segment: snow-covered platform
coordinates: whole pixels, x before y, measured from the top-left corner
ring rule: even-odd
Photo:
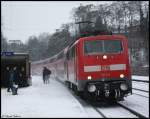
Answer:
[[[87,116],[82,106],[81,105],[72,94],[68,91],[66,87],[59,82],[52,78],[50,79],[50,83],[48,84],[43,84],[43,81],[41,76],[32,76],[32,86],[24,88],[20,88],[18,91],[18,95],[13,95],[10,93],[8,93],[6,89],[1,89],[1,105],[2,103],[1,109],[2,109],[1,113],[1,117],[87,117]]]
[[[53,118],[58,117],[66,118],[73,117],[82,117],[87,118],[92,117],[101,118],[102,116],[89,105],[85,105],[85,104],[80,102],[77,98],[75,98],[65,85],[57,81],[52,77],[50,79],[50,83],[48,84],[43,84],[42,76],[32,76],[32,86],[31,86],[24,88],[19,88],[18,93],[18,95],[12,95],[9,91],[9,94],[6,89],[1,89],[1,117],[32,117],[36,118],[43,117],[49,117]],[[120,102],[121,103],[131,109],[134,110],[147,117],[149,117],[149,92],[144,92],[133,90],[133,95],[126,97],[124,101]],[[103,108],[99,107],[102,111],[107,112],[105,115],[109,117],[109,115],[115,115],[117,118],[128,113],[126,111],[125,114],[118,114],[119,107],[113,107],[113,109],[110,105],[110,108],[106,107]],[[149,83],[137,82],[133,82],[133,87],[149,91]],[[134,76],[134,78],[136,77],[137,79],[142,80],[140,76]],[[111,109],[114,111],[109,111]],[[146,79],[145,76],[144,79]]]

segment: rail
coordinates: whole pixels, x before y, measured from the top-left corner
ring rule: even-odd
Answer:
[[[140,118],[149,118],[145,116],[144,115],[137,112],[123,105],[124,104],[117,103],[118,105],[124,108],[129,111],[133,114]]]
[[[132,94],[134,94],[142,97],[149,98],[149,97],[139,94],[135,93]]]
[[[149,83],[149,81],[143,80],[132,79],[132,81],[141,82]]]
[[[147,118],[147,117],[129,108],[119,103],[117,103],[117,104],[131,113],[140,118]],[[84,103],[91,105],[92,108],[98,113],[103,117],[101,118],[108,118],[106,114],[105,114],[91,103],[87,103],[87,101],[84,101]],[[81,99],[77,96],[74,95],[72,91],[70,91],[75,98],[82,104],[82,103]],[[65,83],[59,80],[58,76],[56,79],[56,80],[63,84],[64,86],[65,84]]]
[[[132,89],[144,92],[148,92],[147,93],[150,91],[140,89],[134,88],[132,88]]]

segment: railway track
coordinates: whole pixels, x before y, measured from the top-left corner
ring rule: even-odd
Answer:
[[[132,89],[137,90],[143,92],[149,93],[149,91],[136,88],[132,88]]]
[[[140,82],[149,83],[149,81],[145,80],[140,80],[132,79],[133,82]]]
[[[132,94],[140,96],[140,97],[149,98],[149,92],[145,91],[147,92],[144,91],[144,92],[140,90],[133,89]]]
[[[97,106],[96,106],[92,104],[91,104],[94,109],[104,118],[119,118],[117,117],[123,118],[121,117],[126,118],[132,118],[130,117],[139,118],[149,118],[144,115],[132,109],[131,109],[124,105],[118,102],[114,104],[112,105],[106,105],[106,107],[100,106],[101,107]],[[113,111],[114,113],[111,112]]]
[[[129,108],[119,103],[117,103],[113,105],[113,107],[110,106],[109,108],[109,106],[105,107],[100,107],[94,106],[92,105],[94,109],[98,112],[99,112],[100,115],[104,118],[119,118],[117,117],[124,118],[132,118],[130,117],[139,118],[147,118],[147,117],[143,115],[138,112],[136,112],[136,111]],[[113,114],[112,112],[113,110]]]
[[[135,118],[147,118],[147,117],[137,112],[136,111],[129,108],[119,103],[116,103],[112,105],[106,104],[108,105],[103,105],[103,103],[95,104],[97,103],[93,104],[90,102],[86,102],[87,105],[91,105],[91,109],[92,107],[98,114],[99,112],[99,115],[103,118],[120,118],[118,117],[123,118],[132,118],[130,117]],[[84,102],[79,99],[81,101],[78,101],[82,104]]]
[[[133,93],[133,94],[146,98],[150,98],[148,96],[140,95],[142,94]]]
[[[148,93],[150,92],[147,90],[145,90],[138,88],[135,87],[137,86],[133,87],[132,86],[133,92],[133,94],[136,95],[146,98],[149,98]],[[137,85],[141,85],[143,88],[143,85],[147,84],[145,85],[148,86],[146,85],[150,82],[145,80],[140,80],[132,79],[132,83],[134,84],[134,83]],[[137,83],[138,84],[136,84],[136,83]],[[139,83],[140,83],[141,84],[139,84]],[[144,94],[144,95],[143,96],[143,94]],[[138,87],[139,87],[139,86],[138,86]]]
[[[96,107],[92,105],[92,108],[97,112],[104,118],[108,118],[107,117],[104,113],[100,112],[102,111],[100,110]]]
[[[131,109],[126,106],[124,106],[124,105],[120,103],[116,103],[112,105],[104,105],[101,103],[92,103],[86,100],[81,99],[79,96],[75,95],[75,93],[71,90],[69,90],[72,95],[78,100],[83,107],[84,109],[87,113],[89,117],[94,117],[94,116],[102,118],[119,118],[117,117],[124,118],[132,118],[130,117],[137,118],[147,118],[147,117],[134,110]],[[65,83],[61,81],[57,78],[58,81],[64,85],[65,85]],[[93,112],[95,113],[93,116]]]
[[[144,115],[140,113],[135,111],[136,110],[131,109],[124,105],[120,103],[117,103],[117,104],[131,112],[131,113],[135,115],[139,118],[149,118]]]

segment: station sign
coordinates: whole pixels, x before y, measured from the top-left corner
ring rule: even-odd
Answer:
[[[14,52],[1,52],[1,56],[13,56],[14,54]]]

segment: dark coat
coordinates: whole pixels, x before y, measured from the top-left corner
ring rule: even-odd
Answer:
[[[18,76],[17,71],[11,70],[9,72],[8,85],[13,85],[13,83],[18,84]]]
[[[50,70],[46,68],[44,68],[43,71],[43,79],[46,75],[50,75],[51,74],[51,70]]]

